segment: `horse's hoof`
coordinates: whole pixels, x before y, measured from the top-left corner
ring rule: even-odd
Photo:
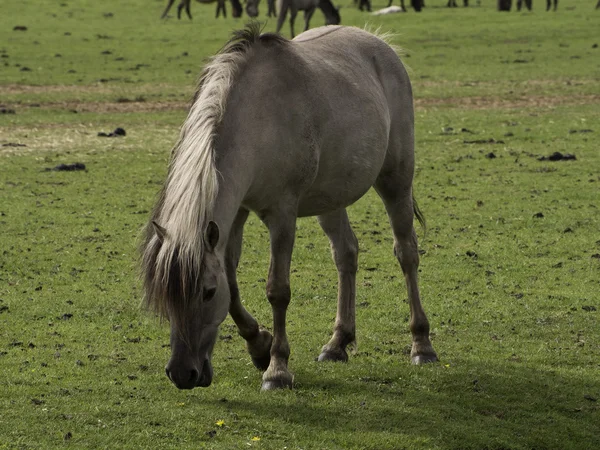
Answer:
[[[290,377],[290,380],[271,380],[263,381],[261,391],[267,391],[285,389],[292,389],[292,381]]]
[[[336,362],[348,362],[348,357],[347,352],[343,349],[339,348],[334,350],[330,349],[323,349],[321,353],[318,358],[319,362],[329,361]]]
[[[412,363],[412,364],[416,365],[420,365],[429,363],[433,363],[438,361],[437,355],[434,352],[433,354],[415,355],[411,357]]]

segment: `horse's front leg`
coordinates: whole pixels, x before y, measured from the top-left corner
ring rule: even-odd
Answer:
[[[269,366],[263,375],[262,390],[268,390],[292,387],[293,376],[287,368],[290,351],[286,331],[286,312],[291,298],[290,281],[290,267],[295,235],[296,209],[291,210],[288,203],[286,208],[264,218],[265,223],[269,229],[270,237],[271,259],[267,284],[267,297],[272,307],[273,319],[273,340],[270,352],[271,357]]]
[[[225,0],[219,0],[217,4],[216,17],[217,18],[219,17],[221,12],[223,13],[223,17],[225,18],[227,17]]]
[[[162,19],[166,18],[169,11],[175,1],[176,0],[169,0],[169,1],[161,17],[161,19]]]
[[[330,240],[333,258],[338,272],[338,291],[337,312],[333,335],[327,344],[323,347],[318,359],[322,361],[341,361],[345,362],[349,359],[345,348],[355,341],[355,308],[356,276],[358,260],[358,242],[350,225],[346,210],[343,209],[318,217],[319,223]]]
[[[294,26],[295,19],[297,14],[297,10],[296,8],[292,6],[292,8],[290,8],[290,21],[291,37],[292,39],[295,37]]]
[[[305,10],[304,15],[305,24],[304,31],[307,31],[309,28],[309,23],[312,16],[314,13],[315,9],[314,7],[307,10]]]
[[[191,20],[192,19],[191,10],[191,0],[184,0],[180,6],[184,6],[189,19]],[[180,8],[178,16],[178,19],[180,19],[180,14],[181,8]]]
[[[237,281],[237,268],[241,255],[242,250],[243,228],[249,214],[248,210],[241,208],[238,212],[231,229],[226,251],[225,266],[231,298],[229,312],[239,330],[240,335],[245,339],[248,351],[255,366],[259,369],[264,371],[268,368],[270,361],[270,352],[272,337],[268,331],[259,329],[259,325],[255,319],[244,307],[241,302]]]

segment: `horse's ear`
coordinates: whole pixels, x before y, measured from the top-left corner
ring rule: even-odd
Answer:
[[[208,250],[212,252],[215,248],[218,242],[219,238],[219,230],[218,226],[214,221],[210,221],[208,225],[205,233],[204,240]]]
[[[152,221],[152,224],[154,228],[156,234],[160,242],[163,243],[165,238],[167,234],[167,230],[163,227],[159,225],[156,221]]]

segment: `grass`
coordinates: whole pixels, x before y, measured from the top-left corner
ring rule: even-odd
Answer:
[[[244,22],[213,19],[214,7],[193,4],[194,21],[158,21],[164,1],[21,1],[3,5],[0,20],[0,105],[15,112],[0,117],[0,448],[187,448],[344,449],[579,449],[600,447],[600,335],[598,328],[600,274],[598,136],[600,62],[597,31],[600,18],[588,1],[564,0],[556,13],[545,13],[540,3],[533,12],[498,14],[491,4],[449,10],[433,3],[422,13],[368,18],[371,25],[400,33],[395,41],[406,49],[416,97],[417,173],[414,189],[429,222],[426,237],[421,236],[421,290],[440,364],[414,368],[409,362],[408,307],[400,271],[391,251],[391,236],[381,204],[372,192],[349,210],[361,249],[357,299],[358,347],[349,364],[317,364],[314,359],[330,334],[335,308],[336,276],[326,240],[313,219],[299,220],[292,276],[293,300],[289,312],[290,366],[296,377],[294,391],[259,393],[260,373],[253,368],[231,320],[224,322],[214,356],[215,380],[211,388],[182,393],[170,385],[162,370],[169,356],[167,327],[139,309],[140,287],[137,277],[137,238],[164,178],[167,160],[203,60],[221,46],[230,31]],[[271,327],[270,308],[264,297],[268,252],[267,232],[256,217],[250,216],[239,275],[243,300],[264,326]],[[348,4],[342,10],[343,24],[363,25],[367,17]],[[86,163],[86,172],[58,172],[45,170],[72,161]],[[108,139],[96,135],[120,126],[128,130],[125,138]],[[540,161],[555,151],[576,155],[576,161]],[[322,15],[315,14],[313,26],[322,25]],[[27,31],[12,31],[15,25],[27,26]]]

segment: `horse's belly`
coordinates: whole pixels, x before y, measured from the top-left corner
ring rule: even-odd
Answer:
[[[369,189],[371,185],[355,190],[342,192],[336,191],[312,191],[301,197],[298,208],[298,217],[318,216],[330,212],[349,206],[361,198]]]
[[[301,194],[299,201],[298,216],[315,216],[347,207],[362,197],[374,183],[380,171],[384,152],[381,158],[372,156],[368,159],[356,164],[347,164],[349,159],[337,161],[335,168],[328,167],[335,170],[320,170],[317,176],[310,187]]]

